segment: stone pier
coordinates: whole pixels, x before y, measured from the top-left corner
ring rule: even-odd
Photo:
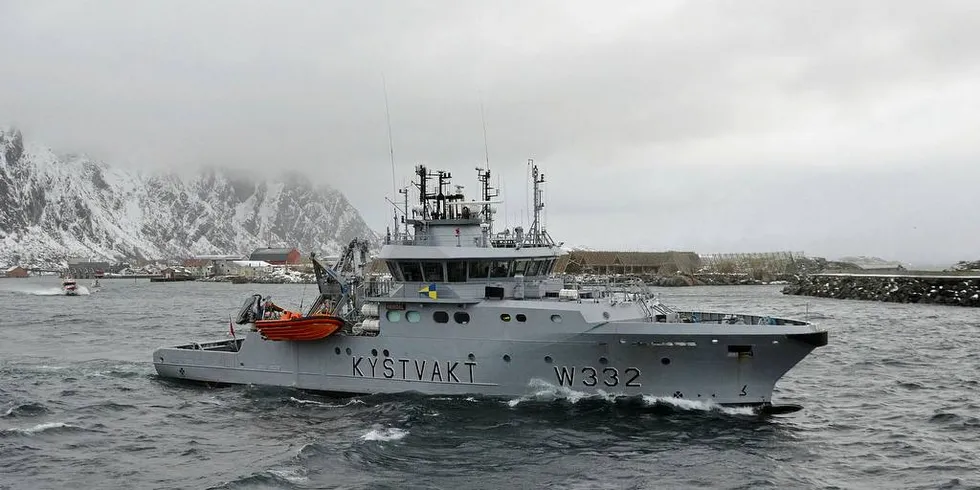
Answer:
[[[812,296],[841,299],[853,299],[905,303],[920,303],[980,307],[980,275],[926,274],[895,274],[822,273],[800,276],[782,290],[784,294]]]

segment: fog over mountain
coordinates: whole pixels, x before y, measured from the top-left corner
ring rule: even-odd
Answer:
[[[335,255],[352,237],[377,238],[341,192],[324,185],[315,186],[297,176],[286,175],[281,181],[257,181],[239,172],[209,170],[184,178],[171,174],[144,174],[119,169],[83,156],[60,156],[16,130],[0,130],[0,250],[0,264],[53,266],[71,256],[109,260],[182,258],[195,254],[247,254],[259,246],[297,246],[305,253],[313,251]]]

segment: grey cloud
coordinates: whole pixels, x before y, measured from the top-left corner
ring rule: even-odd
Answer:
[[[448,167],[472,186],[472,167],[485,159],[480,104],[485,110],[491,161],[510,199],[505,216],[524,209],[525,158],[534,157],[550,175],[548,216],[554,233],[587,247],[694,248],[703,251],[802,249],[818,254],[879,254],[898,259],[939,255],[950,261],[976,250],[980,235],[977,215],[955,211],[977,206],[967,184],[979,182],[978,155],[980,60],[974,48],[980,41],[980,11],[970,2],[769,2],[631,2],[604,6],[594,2],[187,2],[4,2],[0,16],[0,122],[20,125],[32,136],[66,151],[85,151],[112,162],[129,166],[183,168],[217,164],[265,174],[291,167],[343,189],[372,225],[382,227],[389,210],[382,197],[391,194],[382,74],[386,77],[396,158],[402,182],[415,162]],[[928,235],[906,229],[911,216],[914,229],[940,233],[941,223],[958,220],[940,255]],[[912,209],[896,195],[924,200]],[[604,226],[582,226],[591,215],[603,220]],[[892,205],[863,206],[861,196]],[[914,192],[894,193],[895,187],[914,186]],[[863,224],[873,217],[878,231]]]

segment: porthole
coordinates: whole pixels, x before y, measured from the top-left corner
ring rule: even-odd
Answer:
[[[433,320],[437,323],[444,323],[442,324],[448,323],[449,319],[448,313],[444,311],[437,311],[433,313]]]
[[[557,323],[561,323],[562,321],[562,319],[561,315],[557,314],[554,314],[550,316],[552,322]]]
[[[383,350],[383,354],[385,357],[389,357],[390,355],[388,350],[386,349]]]
[[[599,363],[603,365],[609,364],[608,363],[608,359],[605,357],[600,357],[599,359]]]
[[[335,347],[334,352],[335,350],[335,354],[340,355],[341,353],[341,349],[339,347]]]
[[[602,315],[604,319],[608,319],[610,318],[610,314],[608,311],[604,311],[602,314]]]
[[[371,354],[373,357],[377,357],[378,353],[379,352],[375,349],[373,349],[371,350]]]
[[[511,317],[509,314],[503,313],[505,314],[501,314],[500,317],[501,321],[505,322],[509,322],[511,321]]]
[[[411,310],[406,312],[405,316],[406,320],[410,323],[418,323],[421,319],[421,314],[417,311]]]
[[[475,355],[473,353],[469,353],[468,355],[468,359],[471,361],[475,360]]]
[[[672,362],[671,361],[670,359],[665,357],[661,359],[661,363],[664,365],[668,365]]]
[[[401,319],[401,311],[393,310],[388,310],[386,313],[386,319],[390,322],[394,323],[395,322],[399,322]]]
[[[454,319],[457,323],[462,324],[468,324],[470,320],[470,315],[466,312],[455,312],[454,315]]]
[[[502,358],[505,362],[510,362],[511,360],[511,356],[510,358],[509,354],[504,354]]]
[[[351,355],[352,354],[352,350],[350,348],[346,348],[346,353],[347,355]]]
[[[526,315],[522,314],[517,314],[515,317],[515,319],[519,322],[526,322],[527,318],[526,319]]]
[[[545,362],[550,364],[551,362],[552,364],[553,360],[551,356],[545,356],[544,359]]]

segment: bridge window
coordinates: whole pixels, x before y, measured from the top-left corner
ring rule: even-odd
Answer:
[[[444,279],[443,262],[422,262],[422,267],[424,274],[424,281],[429,282],[442,282]]]
[[[470,315],[466,312],[456,312],[454,315],[454,319],[457,323],[462,324],[468,324],[470,320]]]
[[[519,322],[526,322],[526,315],[522,314],[517,314],[516,316],[516,320]]]
[[[391,275],[394,280],[400,282],[404,280],[400,270],[396,264],[390,261],[387,261],[386,264]]]
[[[539,275],[547,275],[551,273],[555,262],[554,258],[548,260],[544,261],[539,271]]]
[[[433,318],[436,323],[441,323],[443,324],[448,323],[449,319],[448,313],[444,311],[437,311],[433,313]]]
[[[553,259],[538,260],[539,265],[538,274],[540,276],[548,275],[550,273],[551,267],[553,263]]]
[[[511,321],[511,317],[509,314],[503,313],[505,314],[501,314],[500,317],[501,321],[505,322],[509,322]]]
[[[404,261],[399,264],[406,282],[424,282],[420,263],[412,261]]]
[[[562,318],[561,316],[557,314],[553,314],[552,316],[551,314],[551,321],[555,323],[560,323],[562,322]]]
[[[467,263],[464,261],[451,261],[447,263],[447,270],[448,274],[447,276],[448,282],[466,282],[467,278]]]
[[[539,267],[540,261],[532,261],[527,269],[527,276],[537,276],[538,274]]]
[[[521,275],[527,275],[526,271],[529,261],[527,260],[516,260],[514,263],[514,267],[511,274],[512,276]]]
[[[386,313],[386,317],[389,322],[399,322],[401,319],[401,313],[400,311],[392,310],[388,310]]]
[[[406,312],[405,316],[406,320],[410,323],[418,323],[421,318],[421,314],[417,311],[411,310]]]
[[[488,278],[491,265],[491,261],[469,261],[469,280],[482,280]]]
[[[494,261],[490,273],[490,278],[504,278],[508,277],[509,273],[510,261]]]

